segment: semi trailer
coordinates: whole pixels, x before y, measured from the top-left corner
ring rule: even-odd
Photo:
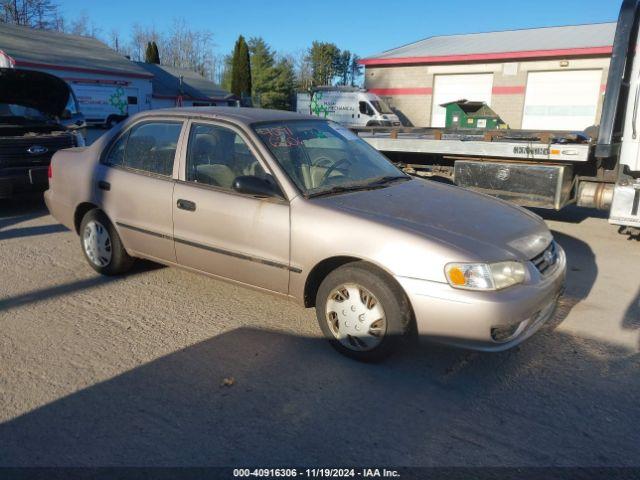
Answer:
[[[443,177],[460,186],[496,196],[524,206],[559,210],[570,204],[609,211],[609,223],[620,226],[621,232],[640,233],[640,121],[638,117],[640,106],[640,58],[636,53],[640,46],[639,35],[640,0],[623,0],[617,24],[600,124],[583,132],[524,130],[470,130],[427,128],[357,127],[352,129],[375,148],[381,151],[410,174],[427,177]]]

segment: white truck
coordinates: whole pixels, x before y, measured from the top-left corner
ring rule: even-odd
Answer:
[[[297,93],[297,113],[309,114],[332,120],[349,127],[370,126],[402,126],[399,118],[391,109],[386,102],[376,95],[355,87],[316,87],[308,93]]]
[[[638,114],[640,107],[640,57],[636,53],[640,47],[639,30],[640,0],[624,0],[617,25],[600,126],[583,133],[550,131],[502,130],[464,132],[432,128],[353,128],[361,137],[411,174],[428,177],[444,177],[458,185],[505,199],[524,206],[554,209],[558,210],[570,204],[609,211],[609,223],[620,226],[620,232],[640,237],[640,121]]]
[[[110,128],[127,117],[139,111],[138,93],[137,89],[116,85],[109,85],[73,84],[72,82],[71,86],[78,100],[81,110],[85,116],[87,124],[98,125]]]

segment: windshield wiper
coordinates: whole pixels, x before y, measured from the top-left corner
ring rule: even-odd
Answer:
[[[394,175],[390,176],[376,177],[364,183],[337,185],[325,190],[309,193],[306,198],[310,198],[347,192],[362,190],[371,190],[385,187],[385,186],[394,181],[412,179],[408,176],[404,176]]]
[[[375,178],[366,183],[366,187],[374,187],[383,186],[398,180],[408,180],[412,178],[406,175],[390,175],[388,176],[384,176]]]
[[[328,189],[314,192],[307,194],[307,198],[320,197],[318,196],[330,195],[338,193],[354,191],[361,190],[370,188],[367,185],[359,184],[357,185],[340,185],[334,186]]]

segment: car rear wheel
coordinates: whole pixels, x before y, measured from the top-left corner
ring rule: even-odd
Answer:
[[[133,263],[133,258],[128,255],[115,229],[105,214],[97,209],[90,211],[83,217],[80,228],[80,237],[82,250],[89,264],[98,272],[105,275],[115,275],[124,273],[130,269]]]
[[[352,358],[363,361],[380,361],[400,348],[410,329],[412,315],[408,301],[401,289],[387,274],[363,262],[357,262],[345,265],[331,272],[321,284],[316,297],[316,315],[321,329],[333,347],[341,353]]]

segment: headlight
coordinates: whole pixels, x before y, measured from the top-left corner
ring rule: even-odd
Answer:
[[[522,263],[514,261],[506,261],[491,264],[473,263],[450,263],[445,266],[445,271],[446,277],[450,285],[455,288],[474,290],[500,290],[521,283],[525,280],[525,268]]]

